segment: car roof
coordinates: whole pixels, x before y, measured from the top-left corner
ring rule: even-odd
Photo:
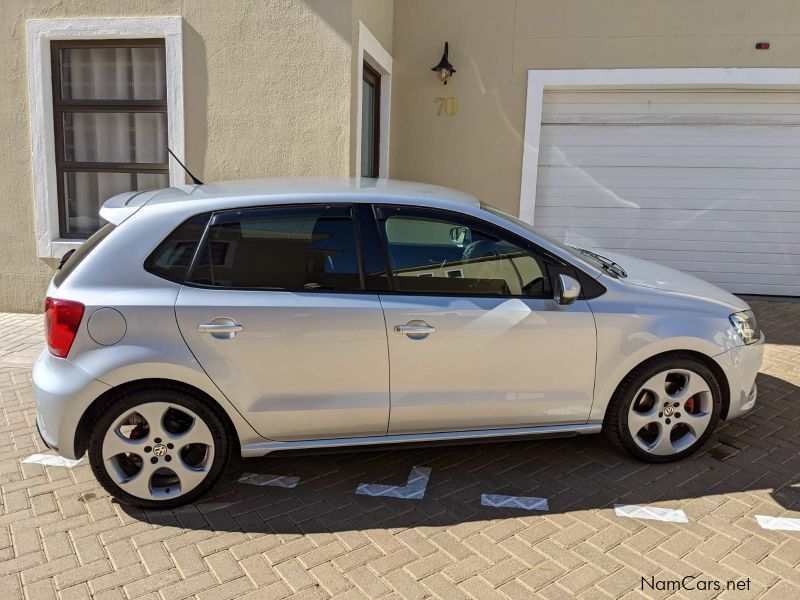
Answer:
[[[188,201],[235,199],[249,205],[248,199],[254,203],[285,202],[288,198],[293,202],[318,202],[322,199],[372,202],[399,199],[429,200],[433,203],[444,201],[480,207],[480,201],[472,195],[449,188],[424,183],[387,179],[321,177],[317,178],[291,178],[238,180],[208,183],[200,185],[181,185],[151,192],[141,193],[128,197],[125,202],[128,207]]]

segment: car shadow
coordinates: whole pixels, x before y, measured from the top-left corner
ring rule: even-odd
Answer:
[[[645,505],[659,502],[677,509],[694,499],[709,498],[716,506],[725,500],[718,497],[727,493],[755,492],[789,510],[800,510],[800,388],[780,378],[761,373],[758,378],[759,401],[752,414],[721,425],[703,449],[685,461],[659,465],[640,463],[616,448],[601,435],[546,440],[492,443],[299,455],[274,454],[268,457],[233,462],[214,489],[196,504],[170,511],[145,511],[122,505],[122,509],[134,518],[151,523],[194,529],[291,534],[431,526],[448,526],[475,521],[538,514],[517,509],[503,509],[481,506],[482,493],[547,498],[550,514],[609,508],[617,503]],[[404,484],[413,466],[431,467],[432,471],[423,499],[415,500],[356,495],[359,483]],[[301,478],[295,488],[260,486],[237,482],[244,472]]]

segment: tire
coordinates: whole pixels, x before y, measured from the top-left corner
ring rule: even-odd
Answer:
[[[721,387],[712,371],[701,362],[686,354],[674,354],[653,359],[634,369],[619,385],[609,405],[604,421],[603,430],[612,442],[640,460],[653,463],[673,462],[687,457],[702,447],[712,434],[720,418],[722,399]]]
[[[230,458],[232,444],[223,417],[217,409],[187,391],[167,388],[131,390],[112,397],[97,419],[89,440],[88,453],[93,473],[104,489],[120,502],[143,508],[168,509],[189,503],[206,493],[221,476]]]

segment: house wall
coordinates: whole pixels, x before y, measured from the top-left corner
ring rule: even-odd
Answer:
[[[637,68],[682,67],[800,67],[800,5],[794,0],[669,0],[435,0],[402,0],[395,4],[391,173],[393,177],[426,181],[461,189],[516,215],[519,208],[527,74],[528,69]],[[450,59],[458,71],[444,87],[429,69],[439,61],[445,39],[450,42]],[[456,96],[459,109],[455,117],[437,116],[436,96]],[[770,41],[769,51],[754,50],[756,41]]]
[[[0,5],[0,147],[0,310],[39,312],[42,308],[43,296],[57,260],[38,258],[35,245],[26,47],[26,20],[31,19],[178,15],[184,18],[184,77],[186,162],[202,180],[287,175],[348,175],[350,171],[352,0],[274,0],[262,2],[219,2],[215,0],[68,0],[59,3],[39,0],[4,0]],[[375,28],[385,37],[386,25],[376,21]]]

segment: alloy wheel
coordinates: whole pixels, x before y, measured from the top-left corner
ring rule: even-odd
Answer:
[[[136,406],[122,413],[107,431],[102,442],[102,458],[108,474],[121,489],[135,497],[147,500],[160,500],[182,496],[198,486],[206,479],[213,464],[215,444],[213,436],[207,424],[195,413],[184,406],[167,402],[147,402]]]
[[[660,372],[646,381],[636,393],[627,414],[627,424],[630,435],[638,447],[649,454],[657,456],[667,456],[679,453],[689,448],[698,441],[711,423],[714,406],[713,396],[709,384],[697,373],[684,369],[668,369]]]

